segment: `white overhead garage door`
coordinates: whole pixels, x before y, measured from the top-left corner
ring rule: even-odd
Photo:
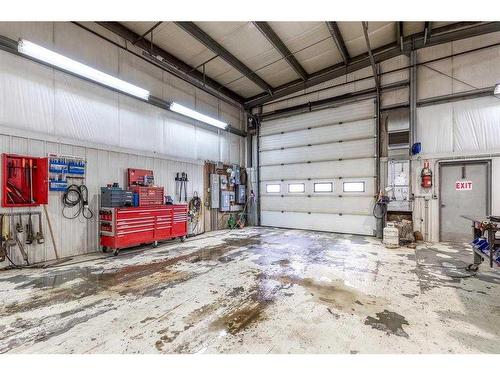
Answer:
[[[260,157],[260,190],[261,222],[262,226],[271,226],[370,235],[374,235],[375,221],[372,212],[374,202],[376,174],[376,117],[374,100],[370,99],[365,101],[333,108],[262,122],[259,139]]]

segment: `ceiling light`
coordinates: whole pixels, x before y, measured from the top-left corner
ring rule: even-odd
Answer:
[[[19,40],[18,45],[18,52],[49,64],[90,80],[142,99],[148,100],[150,93],[146,90],[83,64],[45,48],[26,40]]]
[[[174,102],[172,102],[169,109],[175,112],[192,118],[197,120],[214,126],[225,130],[228,124],[208,116],[200,113],[191,109]]]
[[[494,96],[500,99],[500,83],[496,84],[494,91]]]

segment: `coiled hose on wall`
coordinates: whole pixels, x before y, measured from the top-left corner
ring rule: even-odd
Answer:
[[[62,213],[65,218],[70,219],[75,219],[81,215],[86,219],[89,220],[93,217],[93,212],[88,206],[88,188],[84,185],[79,185],[73,184],[69,185],[63,194],[62,198],[63,208]],[[76,207],[78,208],[70,216],[66,215],[66,210]]]

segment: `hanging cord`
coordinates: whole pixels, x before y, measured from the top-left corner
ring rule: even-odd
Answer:
[[[88,190],[85,185],[81,185],[71,184],[66,190],[63,194],[62,198],[63,208],[62,213],[65,218],[70,219],[75,219],[81,215],[86,219],[89,220],[93,217],[93,212],[88,206]],[[72,216],[67,216],[64,211],[69,208],[73,208],[77,206],[77,209]]]
[[[193,235],[196,230],[198,226],[200,217],[201,217],[202,206],[202,202],[198,195],[197,191],[196,190],[193,194],[193,198],[190,200],[188,205],[189,211],[189,215],[192,223],[194,223],[194,227],[192,229]]]

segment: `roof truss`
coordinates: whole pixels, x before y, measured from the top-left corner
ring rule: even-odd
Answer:
[[[273,96],[262,94],[249,98],[245,102],[245,107],[250,108],[269,102],[322,83],[355,71],[371,66],[371,62],[368,53],[364,53],[350,59],[348,67],[343,63],[336,64],[309,75],[309,77],[306,81],[298,80],[285,84],[275,88]],[[433,35],[427,39],[425,46],[431,46],[484,34],[500,31],[500,22],[459,22],[431,30]],[[420,32],[403,38],[403,52],[400,43],[394,42],[372,50],[374,61],[378,63],[400,55],[409,51],[413,48],[416,49],[423,48],[424,32]]]
[[[257,21],[253,23],[255,26],[268,40],[287,62],[291,68],[295,71],[302,80],[306,80],[308,75],[305,70],[286,46],[283,42],[274,31],[267,22]]]
[[[220,57],[246,77],[256,84],[269,94],[272,96],[273,88],[253,71],[207,34],[193,22],[176,22],[174,23],[188,33]]]
[[[331,21],[327,21],[326,24],[333,39],[341,55],[345,65],[349,64],[350,57],[344,41],[339,28],[337,24],[337,22]]]
[[[180,73],[190,78],[190,82],[201,89],[210,89],[211,94],[218,96],[223,95],[241,104],[244,102],[244,98],[233,91],[225,87],[216,81],[200,72],[193,67],[152,43],[143,38],[138,34],[127,28],[118,22],[98,22],[96,23],[107,29],[131,43],[135,42],[135,46],[149,52],[150,56],[158,56],[168,65],[172,67],[172,74]]]

